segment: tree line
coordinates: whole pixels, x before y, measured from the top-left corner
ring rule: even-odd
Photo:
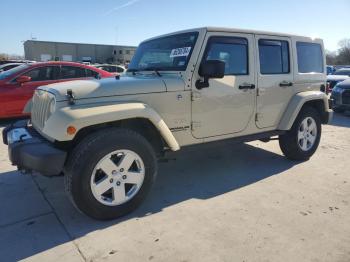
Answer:
[[[326,52],[326,59],[327,65],[350,65],[350,39],[342,39],[338,44],[339,48],[338,50],[333,52],[327,51]]]

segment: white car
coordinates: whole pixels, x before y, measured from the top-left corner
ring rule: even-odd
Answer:
[[[96,65],[95,67],[106,71],[114,74],[123,74],[126,70],[126,68],[124,66],[120,65],[104,64],[100,65]]]
[[[6,64],[0,65],[0,72],[6,71],[21,65],[24,63],[8,63]]]

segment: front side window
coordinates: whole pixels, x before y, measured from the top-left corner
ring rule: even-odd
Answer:
[[[129,66],[128,71],[155,70],[153,69],[164,71],[185,71],[190,58],[198,36],[198,32],[194,32],[190,33],[186,33],[168,36],[148,41],[143,43],[138,47],[134,56]]]
[[[323,73],[324,71],[323,57],[321,45],[320,44],[303,42],[297,42],[296,45],[297,49],[298,65],[298,72],[301,73]]]
[[[61,69],[61,79],[77,78],[81,78],[86,77],[85,68],[69,66],[62,66]]]
[[[259,48],[260,70],[260,74],[287,74],[290,72],[289,51],[289,45],[287,41],[275,40],[271,40],[259,39]]]
[[[56,78],[56,71],[54,66],[47,66],[49,67],[44,67],[36,68],[27,72],[22,75],[26,76],[31,77],[31,81],[46,81],[55,80]]]
[[[248,43],[247,39],[243,38],[221,37],[211,37],[208,42],[208,46],[205,57],[205,61],[212,60],[220,60],[225,62],[225,75],[248,75]]]

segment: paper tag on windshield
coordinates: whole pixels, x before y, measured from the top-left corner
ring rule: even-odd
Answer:
[[[173,57],[175,57],[188,56],[191,50],[191,47],[182,47],[184,48],[180,48],[172,49],[172,50],[170,54],[171,59]]]

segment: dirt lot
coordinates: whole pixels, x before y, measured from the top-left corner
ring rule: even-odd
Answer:
[[[324,126],[322,140],[318,151],[310,161],[302,163],[289,161],[282,156],[277,141],[267,143],[255,142],[233,146],[229,145],[215,149],[188,152],[167,163],[161,163],[158,179],[152,193],[137,211],[125,218],[110,222],[100,222],[89,219],[75,210],[65,195],[61,177],[47,178],[36,175],[21,175],[8,162],[6,146],[0,144],[0,260],[9,261],[24,259],[34,261],[202,261],[350,261],[350,117],[336,114],[332,125]]]

